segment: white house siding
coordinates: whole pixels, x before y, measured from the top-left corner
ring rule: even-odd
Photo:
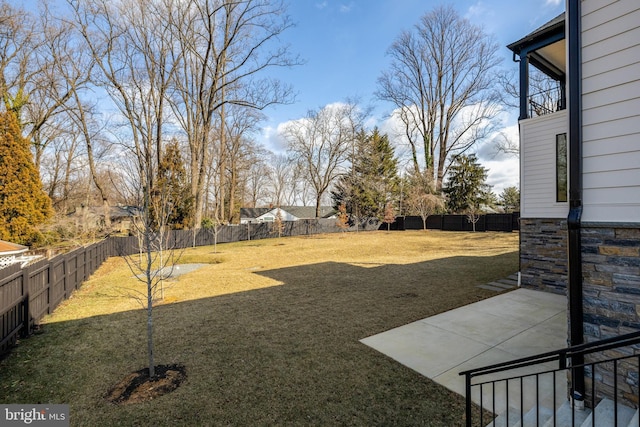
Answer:
[[[568,203],[556,203],[556,135],[567,132],[568,122],[566,110],[520,121],[520,139],[521,193],[521,218],[566,218],[568,214]]]
[[[582,219],[586,222],[611,222],[634,223],[640,222],[640,2],[636,0],[622,0],[611,2],[596,0],[584,0],[582,4],[582,65],[583,81],[582,85],[583,99],[583,198],[584,210]]]

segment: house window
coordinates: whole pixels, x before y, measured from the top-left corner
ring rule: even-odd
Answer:
[[[568,202],[568,181],[567,142],[566,133],[556,135],[556,202]]]

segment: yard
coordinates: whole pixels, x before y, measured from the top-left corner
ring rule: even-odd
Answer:
[[[165,282],[163,302],[154,310],[156,363],[185,365],[188,378],[177,390],[150,402],[119,406],[104,400],[108,390],[130,372],[146,367],[145,313],[132,294],[143,288],[122,259],[111,258],[67,301],[45,320],[38,334],[21,342],[0,364],[0,403],[70,403],[72,426],[248,425],[409,425],[460,426],[464,418],[464,399],[359,342],[362,338],[496,294],[475,286],[504,277],[518,270],[518,233],[472,233],[407,231],[325,235],[252,241],[200,248],[184,250],[179,263],[203,263],[201,268]]]

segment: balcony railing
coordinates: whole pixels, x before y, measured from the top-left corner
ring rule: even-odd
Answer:
[[[528,113],[528,117],[531,118],[553,113],[562,110],[566,109],[566,99],[563,97],[559,88],[554,88],[547,90],[538,92],[529,96],[528,105],[529,109]]]

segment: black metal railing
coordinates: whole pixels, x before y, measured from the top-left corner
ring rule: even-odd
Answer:
[[[554,88],[535,93],[529,96],[528,104],[529,110],[529,116],[530,118],[549,114],[566,109],[566,100],[563,96],[559,88]]]
[[[640,400],[639,374],[640,366],[640,355],[635,352],[640,350],[640,331],[633,333],[501,363],[461,372],[460,376],[465,376],[466,410],[466,426],[472,427],[473,392],[476,392],[476,402],[480,406],[479,425],[483,427],[493,419],[485,419],[485,411],[491,412],[493,418],[503,407],[507,425],[514,421],[524,425],[525,412],[530,409],[534,411],[535,425],[547,422],[542,416],[543,411],[551,412],[552,425],[556,426],[559,401],[570,401],[571,426],[577,425],[577,408],[585,404],[593,410],[598,402],[605,396],[614,401],[614,425],[618,426],[618,404],[623,402],[635,406]],[[573,385],[578,376],[586,376],[588,383],[587,390],[576,390]],[[557,381],[569,383],[566,394],[558,390]],[[498,403],[496,391],[500,387],[504,393],[504,400]],[[541,383],[550,380],[550,391],[544,392]],[[624,376],[624,390],[620,386],[620,376]],[[595,413],[592,419],[592,425],[596,426]],[[515,370],[524,370],[528,372],[518,372],[508,373]],[[548,404],[551,398],[551,408],[544,406]],[[480,379],[490,375],[494,378]]]

